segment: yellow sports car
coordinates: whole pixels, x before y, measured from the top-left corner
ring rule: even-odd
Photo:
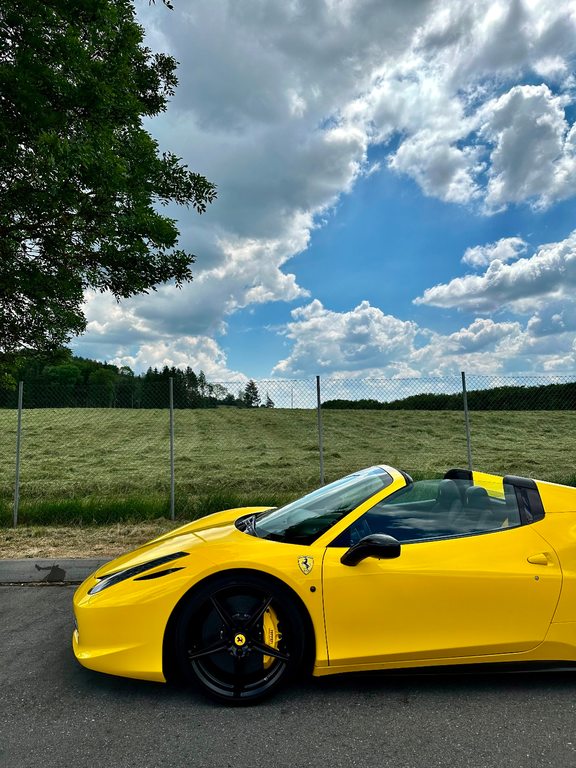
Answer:
[[[352,671],[516,662],[568,666],[576,663],[576,489],[514,476],[501,477],[463,470],[450,470],[443,479],[414,481],[405,473],[384,464],[355,472],[279,509],[251,508],[229,510],[192,522],[102,567],[81,585],[73,598],[76,623],[73,639],[74,654],[83,666],[103,672],[155,681],[183,678],[218,700],[234,703],[249,703],[265,697],[303,668],[318,676]]]

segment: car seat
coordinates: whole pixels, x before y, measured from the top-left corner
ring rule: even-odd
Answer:
[[[460,493],[456,484],[453,480],[445,479],[439,482],[436,500],[430,511],[438,516],[445,516],[446,521],[448,522],[458,516],[462,509],[462,503]]]
[[[466,491],[465,505],[463,512],[463,517],[470,531],[479,530],[488,530],[497,526],[489,495],[486,489],[480,486],[470,486]]]

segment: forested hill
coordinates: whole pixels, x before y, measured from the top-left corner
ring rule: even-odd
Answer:
[[[266,392],[260,393],[254,380],[227,387],[209,381],[204,372],[165,366],[161,369],[149,368],[145,373],[137,375],[129,368],[76,356],[68,349],[64,348],[52,354],[43,356],[26,353],[12,357],[10,363],[0,360],[0,408],[14,408],[17,403],[17,381],[24,382],[24,407],[30,408],[79,407],[168,408],[170,400],[169,379],[173,379],[173,397],[175,408],[208,408],[220,406],[253,407],[274,407],[274,403]],[[512,385],[469,391],[467,396],[470,411],[498,410],[576,410],[576,382],[532,386]],[[462,393],[445,394],[429,392],[386,402],[373,399],[331,399],[322,404],[323,409],[386,410],[463,410]]]
[[[150,368],[143,374],[137,375],[128,367],[123,367],[75,356],[69,349],[62,349],[49,356],[23,354],[16,357],[8,364],[3,364],[0,382],[0,407],[15,407],[17,402],[17,381],[24,382],[24,404],[25,408],[50,407],[108,407],[131,408],[167,408],[170,401],[169,379],[173,379],[174,406],[178,408],[201,408],[228,405],[243,407],[255,407],[263,404],[270,408],[274,405],[269,397],[262,403],[255,383],[251,381],[245,385],[240,381],[234,394],[221,385],[209,383],[203,371],[195,372],[189,367],[183,370],[174,367]]]
[[[469,409],[474,411],[497,410],[576,410],[576,382],[535,386],[505,386],[488,389],[468,391],[467,397]],[[382,402],[372,399],[347,400],[343,399],[335,399],[324,402],[322,407],[326,409],[366,409],[389,410],[463,410],[463,394],[446,394],[424,393],[388,402]]]

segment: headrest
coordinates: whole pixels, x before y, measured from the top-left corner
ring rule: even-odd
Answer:
[[[489,497],[486,489],[479,486],[471,486],[466,491],[466,506],[482,507],[483,508],[489,506]]]
[[[447,504],[460,499],[460,495],[456,484],[453,480],[445,479],[439,483],[437,496],[437,500]]]

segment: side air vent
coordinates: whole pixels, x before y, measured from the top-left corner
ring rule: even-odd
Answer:
[[[147,562],[99,577],[99,582],[89,590],[88,594],[95,594],[128,579],[133,579],[140,574],[166,564],[179,558],[187,556],[189,553],[180,551],[171,554],[156,558]]]
[[[176,567],[174,568],[167,569],[138,577],[134,579],[135,581],[146,580],[151,580],[156,579],[161,577],[183,569],[182,567]]]

